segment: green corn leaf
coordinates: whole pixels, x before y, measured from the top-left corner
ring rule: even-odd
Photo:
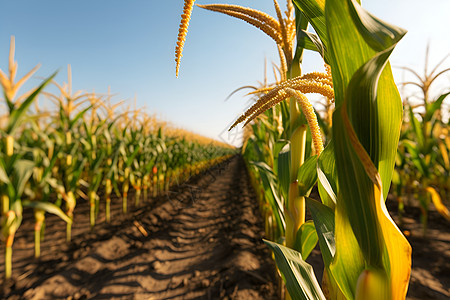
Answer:
[[[334,209],[335,205],[337,201],[338,187],[337,171],[335,167],[334,147],[334,143],[330,142],[325,148],[319,157],[317,164],[318,185],[318,189],[322,202],[327,206]]]
[[[381,52],[394,45],[397,44],[406,33],[404,29],[391,24],[389,24],[371,14],[361,7],[360,2],[353,0],[347,0],[349,3],[349,11],[356,28],[358,29],[359,33],[366,43],[374,50],[378,52]]]
[[[319,38],[317,34],[312,33],[305,30],[301,30],[300,33],[299,37],[297,39],[298,42],[297,45],[305,49],[315,51],[319,53],[325,61],[326,62],[327,62],[325,56],[326,50],[322,42]]]
[[[288,76],[291,78],[295,77],[301,74],[301,70],[300,67],[303,55],[304,49],[301,45],[302,43],[301,31],[307,29],[308,25],[308,20],[305,16],[299,9],[298,7],[295,7],[295,20],[296,26],[297,46],[295,50],[294,56],[289,70],[288,71]],[[291,109],[286,105],[288,104],[284,100],[281,105],[281,109],[283,116],[283,126],[286,132],[293,132],[295,127],[296,126],[292,127],[290,123],[291,122],[290,117]]]
[[[20,198],[23,193],[25,186],[29,179],[32,174],[34,163],[31,161],[23,159],[18,159],[20,160],[15,161],[13,167],[14,171],[13,178],[12,182],[15,188],[17,198]]]
[[[56,71],[42,83],[39,87],[35,89],[33,93],[26,98],[20,105],[18,108],[11,111],[6,131],[8,135],[9,133],[11,136],[20,124],[24,117],[29,107],[39,94],[52,79],[56,76]]]
[[[113,152],[112,156],[108,156],[111,158],[112,158],[112,164],[111,168],[108,169],[106,173],[106,178],[113,178],[112,174],[117,173],[117,165],[119,157],[120,151],[119,153],[120,148],[118,147],[116,147],[114,152]],[[152,166],[153,166],[153,162],[151,165]],[[148,164],[150,167],[150,163]]]
[[[106,154],[105,152],[100,152],[96,158],[92,163],[91,168],[93,170],[97,170],[101,168],[101,165],[104,161]]]
[[[11,101],[6,94],[6,92],[7,91],[3,90],[3,95],[8,107],[10,114],[13,110],[14,112],[15,106],[14,102]]]
[[[325,297],[315,276],[312,266],[305,262],[299,252],[276,243],[264,240],[264,241],[272,250],[275,256],[276,263],[283,276],[285,283],[292,300],[325,300]]]
[[[276,141],[273,148],[273,155],[274,159],[273,170],[277,172],[276,175],[278,176],[279,169],[278,168],[278,162],[279,154],[285,146],[285,145],[289,143],[289,141],[287,140],[282,139]]]
[[[23,201],[23,206],[34,208],[41,209],[47,212],[55,215],[59,217],[67,223],[71,224],[73,222],[72,221],[59,207],[52,203],[48,202],[28,201]]]
[[[335,215],[334,211],[330,208],[311,198],[306,198],[306,204],[308,208],[311,212],[316,230],[321,251],[324,263],[326,267],[330,266],[333,260],[334,256],[336,252],[335,229]]]
[[[285,199],[287,198],[290,182],[290,144],[286,144],[279,153],[278,156],[278,179],[282,194]]]
[[[130,156],[126,158],[126,166],[129,167],[130,167],[136,157],[137,156],[140,149],[140,146],[139,146],[135,148],[134,151],[131,152]]]
[[[312,156],[307,158],[298,170],[298,174],[297,178],[298,182],[299,196],[305,196],[309,195],[309,192],[317,181],[317,167],[316,169],[317,161],[317,156]]]
[[[302,258],[305,260],[307,259],[311,252],[315,247],[318,241],[318,236],[314,224],[312,220],[309,220],[303,223],[297,232],[295,241],[294,245],[294,249],[301,253]]]
[[[292,0],[296,6],[303,14],[312,26],[319,37],[321,42],[324,54],[323,56],[326,62],[329,60],[328,53],[328,35],[325,23],[325,0]]]
[[[411,107],[409,107],[409,115],[413,130],[414,130],[416,140],[419,146],[419,147],[423,149],[425,146],[425,140],[424,135],[422,129],[422,125],[414,114],[414,113]]]
[[[2,156],[0,156],[0,182],[2,182],[7,185],[8,183],[9,185],[10,181],[5,168],[6,168],[5,163]]]
[[[431,120],[435,112],[441,109],[442,104],[445,99],[450,93],[450,92],[440,95],[433,103],[428,104],[424,118],[424,122],[427,122]]]
[[[80,118],[82,118],[83,115],[92,108],[92,104],[91,106],[89,106],[77,113],[73,119],[69,121],[69,129],[72,129],[73,127]]]
[[[281,232],[284,232],[285,228],[285,224],[284,209],[282,201],[278,195],[278,192],[276,188],[276,178],[271,169],[268,165],[262,162],[248,162],[252,165],[256,167],[259,171],[260,176],[262,181],[262,185],[264,189],[265,195],[266,200],[268,201],[274,215],[277,225]]]
[[[331,63],[335,93],[336,109],[333,115],[333,142],[335,147],[336,165],[339,183],[339,191],[336,209],[336,255],[330,270],[347,299],[355,297],[357,280],[366,268],[378,269],[390,283],[392,299],[401,299],[405,297],[409,278],[411,248],[388,214],[384,202],[390,186],[399,137],[402,114],[402,104],[387,60],[395,45],[406,32],[374,18],[363,10],[356,1],[327,0],[325,12],[332,60]],[[355,262],[355,268],[348,269],[348,260]],[[358,262],[358,251],[364,259]],[[356,254],[349,256],[350,251]]]
[[[400,144],[404,145],[408,152],[411,156],[411,160],[413,164],[417,169],[422,176],[428,177],[430,174],[429,169],[421,152],[420,149],[416,143],[412,141],[407,140],[403,140]]]

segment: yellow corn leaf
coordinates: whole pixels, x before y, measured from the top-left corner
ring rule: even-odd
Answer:
[[[440,142],[439,144],[439,148],[443,159],[444,161],[445,167],[447,170],[450,169],[450,163],[449,158],[448,151],[443,142]]]
[[[445,218],[450,221],[450,215],[449,211],[446,206],[442,203],[440,195],[439,195],[435,189],[431,187],[427,187],[426,190],[431,196],[432,201],[437,211]]]
[[[387,210],[381,188],[376,183],[374,186],[374,191],[376,195],[376,207],[378,219],[379,220],[385,242],[390,264],[390,273],[391,295],[392,299],[405,299],[408,287],[411,269],[411,254],[412,250],[409,243],[390,216]]]

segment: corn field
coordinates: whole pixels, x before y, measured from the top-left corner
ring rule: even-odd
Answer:
[[[104,223],[120,227],[108,239],[138,236],[132,241],[146,256],[140,261],[130,253],[112,261],[115,266],[131,257],[130,265],[115,273],[107,267],[110,277],[98,277],[112,285],[139,286],[138,290],[126,290],[122,296],[89,285],[99,273],[85,271],[90,280],[77,279],[86,298],[107,297],[122,299],[374,299],[443,299],[450,296],[448,278],[427,282],[419,272],[433,272],[416,260],[423,247],[439,245],[441,253],[427,263],[444,272],[450,268],[445,250],[450,244],[448,233],[450,188],[449,89],[434,98],[433,82],[449,74],[450,68],[444,68],[447,56],[429,71],[428,47],[423,74],[409,67],[399,69],[412,75],[417,81],[395,82],[389,57],[408,31],[375,17],[357,0],[287,0],[285,10],[274,0],[275,17],[259,10],[231,4],[195,4],[195,0],[185,0],[175,49],[176,77],[184,71],[181,59],[185,44],[190,43],[187,33],[193,11],[202,9],[239,19],[260,30],[275,43],[280,59],[273,67],[274,82],[268,83],[266,74],[263,82],[256,86],[247,85],[236,90],[252,88],[246,96],[253,104],[236,118],[229,129],[244,128],[240,149],[172,126],[136,107],[128,106],[123,102],[112,103],[112,96],[72,90],[71,66],[67,67],[67,83],[56,83],[54,73],[28,92],[18,91],[38,69],[39,65],[16,82],[15,39],[10,39],[9,70],[0,70],[4,112],[0,117],[0,191],[2,207],[1,224],[5,283],[14,279],[13,245],[22,224],[33,224],[34,257],[39,260],[48,216],[53,215],[63,221],[66,245],[79,245],[79,236],[73,241],[72,228],[77,222],[77,206],[88,206],[89,233],[105,226],[98,216],[104,214]],[[37,291],[37,283],[32,290],[23,285],[22,290],[2,292],[37,299],[67,297],[63,292]],[[304,55],[307,51],[316,52],[324,62],[315,72],[303,73]],[[124,222],[113,219],[111,212],[114,202],[119,200]],[[94,241],[90,257],[101,256],[102,241]],[[135,273],[127,273],[132,282],[122,282],[121,272],[140,267]],[[405,96],[404,88],[417,89],[416,97]],[[122,224],[135,224],[136,234]],[[53,106],[43,109],[41,103],[44,99]],[[310,94],[318,94],[320,100],[311,101]],[[256,285],[252,293],[242,287]],[[48,92],[49,85],[59,93]],[[173,189],[182,185],[185,192]]]
[[[133,203],[137,208],[155,197],[175,183],[182,182],[225,159],[233,152],[232,148],[183,130],[171,129],[139,109],[117,113],[117,108],[123,103],[111,104],[108,98],[90,93],[73,92],[71,86],[71,70],[68,66],[68,82],[61,85],[53,81],[54,74],[44,80],[43,84],[17,97],[19,88],[38,68],[33,69],[24,77],[15,83],[17,64],[14,60],[14,38],[12,38],[9,62],[9,73],[1,72],[0,76],[7,113],[1,117],[1,152],[0,163],[2,211],[3,216],[1,225],[5,251],[5,278],[10,278],[12,269],[11,262],[14,237],[22,222],[23,208],[30,207],[34,210],[35,235],[35,256],[40,257],[40,238],[44,233],[46,213],[55,214],[66,222],[66,239],[70,242],[75,207],[80,200],[89,201],[90,227],[94,228],[100,207],[106,211],[106,222],[110,221],[111,194],[121,197],[124,214],[128,209],[128,193],[134,191]],[[55,105],[54,110],[42,111],[37,104],[38,96],[47,96]],[[60,91],[58,95],[46,93],[43,89],[50,84],[56,85]],[[36,103],[34,111],[29,110]]]

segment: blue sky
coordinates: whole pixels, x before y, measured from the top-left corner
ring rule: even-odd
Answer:
[[[243,97],[244,92],[238,93],[226,102],[224,100],[230,92],[243,85],[254,85],[263,80],[265,58],[269,64],[278,62],[275,44],[260,31],[239,20],[195,7],[192,18],[182,60],[179,79],[175,77],[174,51],[183,1],[179,0],[154,1],[136,0],[123,1],[113,0],[79,0],[75,1],[39,0],[3,1],[0,6],[3,13],[0,19],[0,69],[7,70],[10,35],[14,35],[16,39],[16,59],[19,65],[19,77],[40,62],[42,66],[28,86],[34,86],[44,77],[59,69],[57,80],[60,84],[67,79],[67,64],[71,64],[73,76],[73,89],[105,93],[110,85],[116,102],[126,99],[131,102],[136,95],[138,107],[144,106],[150,114],[156,113],[161,119],[172,122],[178,126],[217,139],[227,139],[226,128],[248,107],[248,99]],[[364,7],[380,18],[407,29],[408,33],[395,50],[391,58],[392,64],[406,66],[422,72],[426,45],[430,43],[431,67],[450,51],[449,27],[450,22],[446,15],[450,10],[450,0],[430,0],[425,2],[417,0],[363,0]],[[272,1],[253,0],[217,1],[197,0],[198,4],[215,3],[231,3],[256,8],[275,16]],[[304,71],[322,70],[322,63],[317,55],[309,54],[305,57]],[[394,74],[398,82],[406,78],[399,69]],[[446,76],[446,81],[436,86],[440,91],[448,85],[450,76]],[[443,66],[450,67],[450,59]],[[284,10],[285,1],[279,1]]]

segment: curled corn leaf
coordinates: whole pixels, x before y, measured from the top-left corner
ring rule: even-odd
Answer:
[[[449,211],[445,205],[442,202],[441,198],[439,194],[435,189],[431,187],[427,187],[426,190],[430,195],[433,203],[436,208],[437,211],[445,218],[450,221],[450,215]]]

